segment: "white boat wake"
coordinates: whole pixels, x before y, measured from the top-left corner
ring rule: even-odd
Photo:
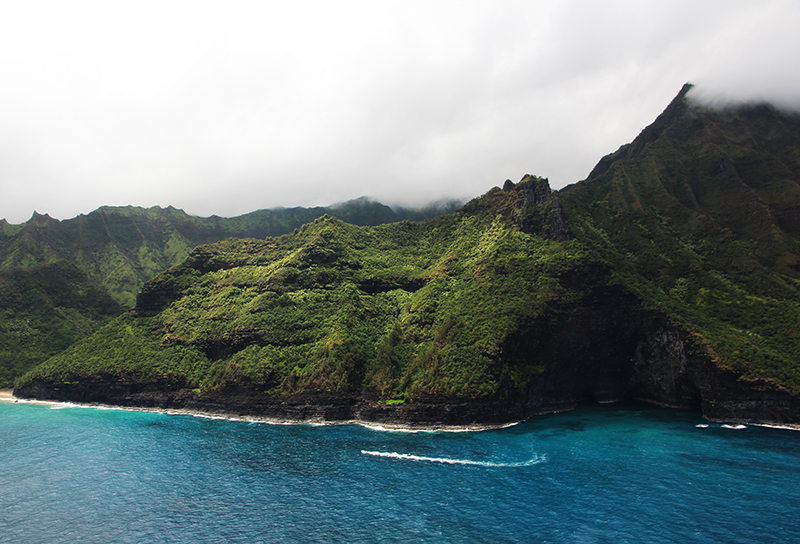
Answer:
[[[458,459],[435,457],[430,457],[399,453],[361,450],[362,454],[366,455],[389,458],[404,460],[441,463],[447,464],[467,465],[489,467],[519,467],[530,466],[546,462],[546,458],[544,455],[535,457],[529,460],[521,462],[509,463],[470,460],[466,459]]]

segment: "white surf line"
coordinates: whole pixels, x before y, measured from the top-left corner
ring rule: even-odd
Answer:
[[[412,434],[419,433],[456,433],[479,432],[490,430],[495,430],[509,428],[517,425],[521,422],[512,422],[503,424],[491,425],[439,426],[433,426],[427,427],[423,426],[415,427],[406,427],[397,425],[373,423],[358,421],[353,422],[369,430],[384,432],[408,433]]]
[[[77,403],[66,401],[50,401],[34,399],[27,399],[14,397],[9,390],[1,390],[0,395],[0,402],[40,405],[50,406],[54,410],[69,408],[108,410],[161,414],[173,416],[188,416],[206,419],[284,426],[298,425],[315,427],[326,426],[358,425],[368,429],[376,431],[409,433],[470,432],[501,429],[516,426],[519,422],[494,425],[472,426],[443,426],[421,427],[405,427],[366,422],[361,420],[336,420],[332,421],[318,420],[300,420],[278,419],[256,416],[239,416],[182,409],[109,405],[93,403]]]
[[[793,424],[763,424],[753,423],[749,425],[761,427],[776,429],[785,430],[800,431],[800,426]]]
[[[393,452],[386,452],[361,450],[362,454],[366,455],[404,460],[443,463],[441,464],[450,464],[467,465],[489,467],[517,467],[530,466],[545,462],[546,456],[537,456],[527,461],[514,463],[502,463],[470,460],[446,458],[420,456],[409,454],[404,454]]]
[[[19,404],[27,404],[49,406],[53,409],[70,408],[79,408],[85,406],[69,402],[53,401],[46,401],[31,399],[17,398],[12,396],[10,397],[0,397],[0,401],[3,402]],[[91,407],[87,405],[85,407]]]
[[[737,430],[746,429],[748,426],[741,424],[720,424],[719,427],[722,428]],[[698,424],[694,427],[704,429],[709,428],[709,424]]]

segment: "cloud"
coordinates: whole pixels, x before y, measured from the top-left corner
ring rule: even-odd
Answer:
[[[729,103],[736,102],[767,101],[782,107],[795,110],[800,109],[800,73],[792,67],[800,53],[800,42],[795,31],[800,20],[800,5],[796,2],[773,2],[764,5],[748,4],[737,10],[725,14],[724,23],[717,26],[699,46],[700,53],[693,81],[697,86],[693,93],[695,97],[705,101]]]
[[[6,83],[0,89],[0,216],[19,223],[35,210],[64,219],[103,205],[173,205],[199,215],[236,215],[262,207],[327,204],[367,194],[388,202],[414,204],[449,196],[468,198],[529,172],[549,177],[554,188],[583,179],[600,157],[632,139],[660,113],[687,80],[696,83],[698,93],[729,100],[759,97],[790,107],[800,95],[800,76],[792,66],[800,49],[798,3],[778,0],[756,4],[742,1],[674,2],[381,2],[218,3],[204,2],[25,2],[3,7],[0,16],[0,66]]]

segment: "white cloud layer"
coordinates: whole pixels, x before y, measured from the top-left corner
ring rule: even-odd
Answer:
[[[474,197],[503,182],[530,173],[549,177],[555,189],[584,178],[600,158],[633,138],[662,111],[687,80],[697,84],[696,95],[709,100],[768,100],[785,107],[800,108],[800,31],[800,2],[789,0],[762,1],[474,2],[439,2],[6,2],[0,9],[0,216],[19,224],[35,210],[63,219],[106,205],[174,205],[197,215],[236,215],[264,207],[329,204],[367,194],[384,202],[416,204],[445,197]]]

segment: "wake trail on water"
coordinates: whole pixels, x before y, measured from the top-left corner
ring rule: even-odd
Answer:
[[[529,460],[521,462],[509,463],[482,461],[436,457],[430,457],[392,452],[388,452],[361,450],[362,454],[366,455],[389,458],[422,462],[432,462],[446,464],[466,465],[488,467],[522,467],[535,465],[546,462],[546,456],[536,456]]]

